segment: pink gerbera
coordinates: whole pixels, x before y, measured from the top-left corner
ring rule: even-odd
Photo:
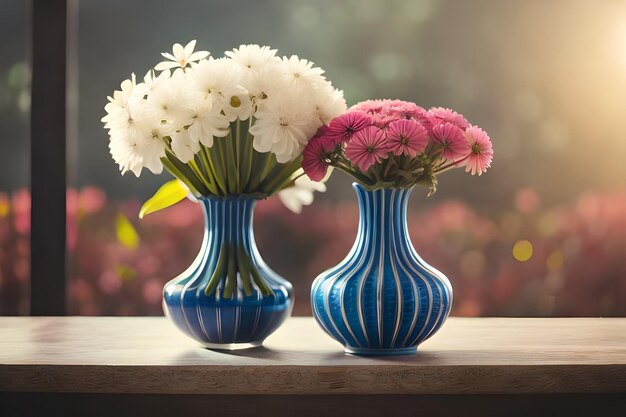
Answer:
[[[467,141],[464,136],[463,131],[453,124],[451,123],[442,123],[433,127],[432,133],[434,141],[442,146],[442,156],[449,161],[458,161],[467,156],[468,152],[467,145]]]
[[[368,100],[360,102],[353,106],[348,110],[352,111],[359,111],[371,115],[380,113],[390,100],[386,100],[376,99],[374,100]]]
[[[434,120],[433,119],[433,124],[444,123],[450,123],[456,126],[461,129],[465,129],[470,126],[469,122],[466,120],[464,116],[452,110],[447,108],[438,107],[436,108],[431,108],[429,112]]]
[[[470,152],[466,162],[466,172],[471,172],[472,175],[476,174],[480,175],[486,171],[490,167],[493,156],[493,150],[491,141],[487,133],[477,126],[472,126],[465,131],[465,136],[470,148]]]
[[[356,133],[355,133],[345,150],[345,155],[353,163],[358,166],[361,171],[366,172],[374,163],[378,163],[387,158],[390,151],[386,141],[384,131],[374,126],[370,126]]]
[[[419,121],[427,111],[414,103],[398,100],[394,100],[389,103],[388,112],[395,115],[399,118],[418,120]]]
[[[329,164],[328,156],[334,151],[337,145],[333,138],[325,134],[328,129],[320,129],[316,135],[308,142],[303,151],[302,167],[311,180],[316,181],[321,181],[326,175]]]
[[[400,119],[389,124],[387,132],[387,138],[389,150],[398,156],[402,154],[407,155],[412,158],[424,150],[428,144],[428,134],[426,129],[416,121],[405,119]]]
[[[336,117],[331,121],[326,133],[335,139],[336,143],[343,142],[350,140],[353,134],[363,129],[371,124],[371,117],[364,113],[359,111],[352,111]]]

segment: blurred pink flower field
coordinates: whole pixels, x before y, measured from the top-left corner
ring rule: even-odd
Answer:
[[[426,210],[413,210],[408,219],[414,245],[422,257],[449,277],[455,292],[453,315],[469,316],[624,316],[626,312],[626,192],[584,194],[571,205],[544,207],[534,189],[524,188],[519,191],[508,209],[494,216],[478,213],[460,201],[446,201]],[[194,259],[201,241],[203,220],[199,207],[188,200],[138,220],[139,201],[112,201],[98,188],[86,187],[80,190],[67,190],[70,314],[91,315],[161,315],[161,293],[164,283],[184,270]],[[295,315],[309,315],[309,287],[318,273],[340,261],[348,252],[355,238],[358,216],[356,199],[332,204],[321,199],[298,215],[292,214],[276,199],[259,202],[255,215],[255,228],[258,245],[267,263],[294,284],[296,296]],[[28,191],[22,190],[12,194],[0,193],[0,314],[28,314],[30,198]]]

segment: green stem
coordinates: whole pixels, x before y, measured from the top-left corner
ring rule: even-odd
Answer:
[[[231,299],[237,287],[237,258],[235,248],[235,244],[231,243],[228,247],[228,257],[227,278],[223,294],[224,299]]]
[[[172,154],[166,151],[166,157],[160,158],[165,168],[173,175],[185,184],[195,196],[202,196],[206,190],[203,183],[200,181],[190,168],[181,162]]]
[[[209,281],[205,290],[205,293],[207,296],[212,294],[215,290],[219,283],[223,278],[226,274],[226,270],[228,262],[228,252],[226,246],[222,246],[219,255],[216,267]]]
[[[362,183],[368,185],[373,185],[373,181],[368,177],[366,175],[356,171],[344,165],[339,162],[336,162],[336,163],[331,166],[333,166],[351,176],[352,176]]]
[[[463,158],[457,161],[454,161],[446,165],[443,165],[439,167],[434,171],[433,170],[433,174],[439,174],[451,169],[454,168],[458,167],[458,164],[462,163],[464,161],[469,158],[470,155],[468,155]]]
[[[275,296],[275,294],[272,289],[268,286],[264,279],[261,277],[256,268],[254,265],[251,265],[251,269],[250,271],[253,279],[255,283],[263,295],[268,296]]]
[[[227,195],[227,189],[221,172],[217,170],[216,164],[212,157],[210,150],[205,146],[201,144],[201,152],[199,152],[203,155],[206,164],[211,173],[219,191],[218,195]]]
[[[273,158],[271,152],[260,153],[253,150],[253,162],[252,173],[248,189],[251,190],[258,190],[259,186],[266,178],[271,169],[275,164],[275,158]]]
[[[243,245],[237,245],[237,256],[240,275],[244,291],[247,296],[252,296],[253,291],[251,283],[250,262],[249,258],[244,249]]]
[[[212,189],[211,185],[206,176],[202,171],[197,164],[194,159],[193,159],[187,162],[187,164],[202,182],[208,190],[212,192],[213,187]]]
[[[227,185],[229,194],[236,194],[237,190],[238,174],[234,143],[232,132],[232,127],[228,136],[224,138],[225,142],[223,145],[223,149],[225,149],[225,158],[226,180]]]
[[[213,146],[208,151],[209,157],[214,167],[216,175],[216,179],[218,183],[223,190],[225,195],[229,194],[229,187],[228,183],[227,172],[224,159],[224,154],[223,150],[224,146],[223,141],[229,138],[221,138],[215,137]]]
[[[241,190],[245,193],[250,190],[249,183],[252,170],[253,156],[253,139],[251,135],[249,135],[249,127],[251,123],[245,129],[245,134],[240,135],[240,141],[238,145],[239,149],[240,165],[239,164],[240,174]],[[251,116],[249,120],[253,120]],[[245,127],[245,124],[241,125]]]
[[[286,164],[281,164],[277,165],[275,169],[269,174],[268,181],[264,181],[261,185],[261,188],[265,191],[267,195],[271,195],[278,191],[285,182],[290,179],[291,175],[301,166],[301,157],[300,157]]]
[[[216,176],[213,169],[203,145],[200,145],[201,149],[196,156],[198,157],[199,165],[206,174],[207,179],[211,185],[211,191],[214,195],[219,196],[220,194],[219,185],[216,180]]]

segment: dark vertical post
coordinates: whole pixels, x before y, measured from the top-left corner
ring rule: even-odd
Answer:
[[[32,93],[31,116],[31,191],[32,195],[31,230],[31,315],[66,315],[66,310],[66,68],[67,48],[66,44],[67,16],[67,0],[32,0]]]

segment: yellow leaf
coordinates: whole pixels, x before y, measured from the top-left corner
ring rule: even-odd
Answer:
[[[168,207],[180,201],[186,197],[189,191],[183,183],[177,179],[174,179],[162,185],[152,197],[143,204],[139,213],[139,218],[142,218],[146,215]]]
[[[140,238],[134,227],[127,217],[123,214],[119,213],[116,218],[115,222],[116,228],[116,232],[118,240],[123,246],[131,250],[136,249],[139,244]]]

